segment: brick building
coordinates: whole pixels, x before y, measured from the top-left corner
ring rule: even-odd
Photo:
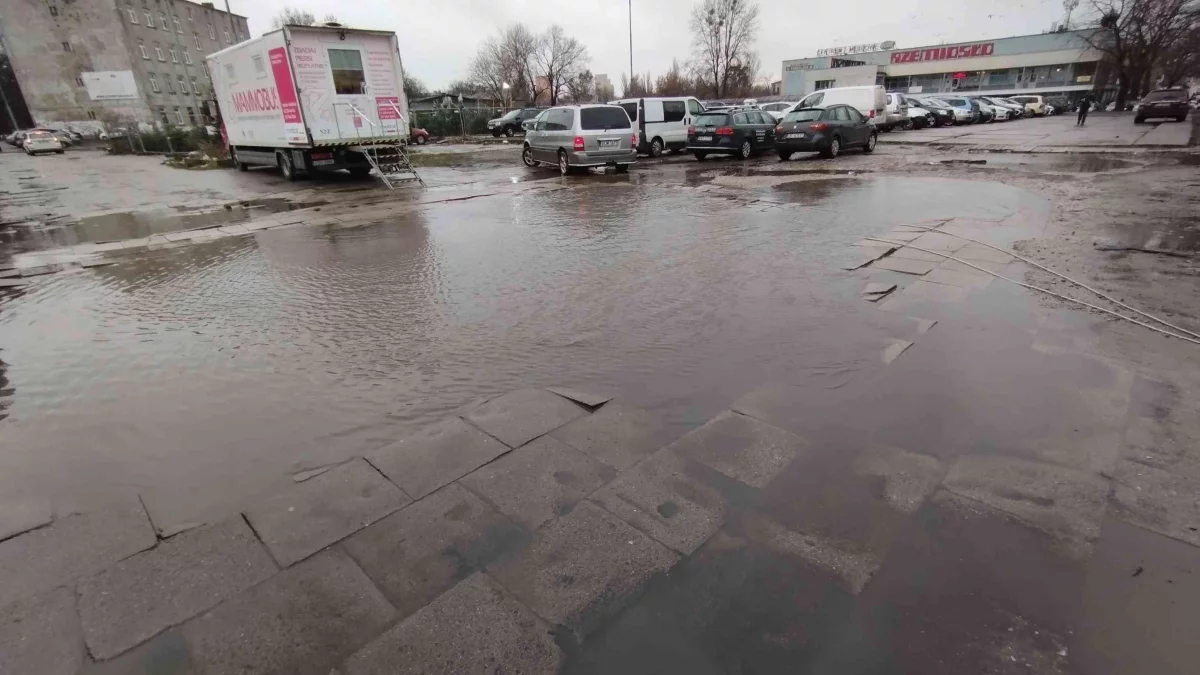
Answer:
[[[212,2],[196,3],[185,0],[4,0],[4,9],[0,16],[0,43],[7,54],[35,124],[71,128],[83,132],[99,130],[104,124],[121,126],[125,124],[190,126],[204,123],[211,87],[203,57],[249,38],[246,18],[217,9]]]

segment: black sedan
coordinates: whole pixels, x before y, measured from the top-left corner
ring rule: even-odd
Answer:
[[[945,103],[937,99],[927,98],[914,99],[913,97],[908,97],[910,101],[915,99],[918,105],[927,110],[932,114],[934,119],[933,124],[934,127],[951,126],[955,123],[955,117],[954,110]]]
[[[770,114],[757,110],[733,110],[726,112],[707,112],[695,117],[692,126],[688,127],[687,148],[698,160],[703,160],[710,154],[730,154],[742,160],[760,152],[775,148],[775,120]]]
[[[1173,118],[1178,122],[1182,122],[1186,119],[1189,109],[1186,93],[1183,89],[1152,90],[1141,100],[1135,115],[1135,123],[1141,123],[1150,118]]]
[[[836,158],[844,148],[861,147],[866,154],[874,151],[877,142],[878,132],[875,126],[854,107],[847,105],[834,105],[824,108],[803,108],[792,111],[784,117],[776,128],[776,143],[780,160],[788,160],[794,152],[819,152],[823,158]]]

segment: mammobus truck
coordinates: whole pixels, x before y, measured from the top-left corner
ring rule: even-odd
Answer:
[[[403,149],[409,134],[407,101],[403,89],[403,74],[396,35],[391,32],[351,29],[335,24],[320,26],[288,26],[212,54],[206,60],[222,119],[222,133],[238,168],[245,171],[249,166],[277,166],[288,180],[317,171],[346,169],[353,175],[367,175],[375,168],[390,186],[392,180],[419,179],[409,163]]]

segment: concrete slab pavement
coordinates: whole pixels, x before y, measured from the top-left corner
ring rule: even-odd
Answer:
[[[1075,126],[1076,116],[1072,114],[963,126],[935,128],[887,134],[881,137],[880,144],[923,145],[943,145],[967,148],[972,147],[1000,150],[1025,151],[1067,149],[1098,147],[1115,148],[1182,148],[1189,144],[1192,126],[1189,122],[1155,121],[1135,125],[1132,113],[1091,113],[1083,127]]]

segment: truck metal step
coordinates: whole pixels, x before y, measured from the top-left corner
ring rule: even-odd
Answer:
[[[395,189],[395,183],[416,181],[423,187],[428,187],[412,164],[403,144],[392,142],[385,143],[367,143],[351,146],[348,149],[360,152],[367,157],[369,162],[389,189]]]

